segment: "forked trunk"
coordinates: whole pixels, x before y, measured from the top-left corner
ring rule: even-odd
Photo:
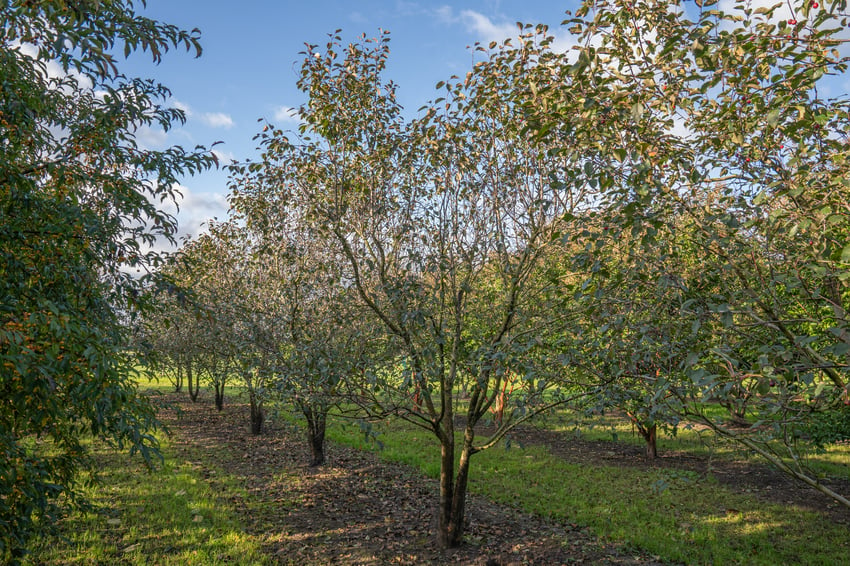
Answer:
[[[631,412],[626,412],[629,418],[645,442],[645,456],[649,459],[654,459],[658,457],[657,442],[657,424],[653,422],[647,423],[636,414]]]
[[[441,548],[452,548],[457,546],[461,543],[464,529],[466,494],[468,486],[469,469],[474,435],[472,424],[467,426],[457,471],[455,476],[454,463],[454,437],[453,430],[441,439],[440,504],[438,511],[437,542]]]
[[[181,393],[183,386],[183,369],[182,365],[178,363],[176,369],[176,371],[173,383],[175,393]]]
[[[186,370],[188,389],[190,398],[192,402],[196,402],[198,398],[199,394],[200,386],[199,382],[200,376],[194,376],[194,371],[193,373],[191,361],[186,364]]]

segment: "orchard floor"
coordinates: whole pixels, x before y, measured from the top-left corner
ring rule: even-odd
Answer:
[[[300,432],[274,425],[259,437],[252,436],[247,429],[247,406],[230,403],[220,414],[208,403],[187,403],[182,396],[178,402],[179,412],[168,410],[162,415],[173,432],[172,443],[182,460],[188,462],[214,487],[218,474],[227,474],[243,483],[249,496],[229,502],[241,514],[249,532],[260,539],[266,550],[278,563],[315,566],[327,564],[364,565],[403,564],[501,565],[540,564],[662,564],[658,558],[641,551],[603,541],[578,525],[554,523],[472,495],[467,504],[468,525],[462,547],[439,552],[433,543],[434,509],[438,484],[406,466],[381,461],[376,455],[337,445],[327,445],[328,464],[320,468],[308,468],[309,452]],[[637,447],[607,442],[589,442],[545,430],[526,428],[515,436],[525,445],[546,444],[553,453],[573,462],[630,466],[658,466],[707,472],[705,460],[671,453],[649,463],[641,457]],[[839,521],[850,523],[850,511],[836,506],[816,491],[798,486],[774,470],[760,465],[713,461],[711,471],[720,482],[778,502],[825,509]]]

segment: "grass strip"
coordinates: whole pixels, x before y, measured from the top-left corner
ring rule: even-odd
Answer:
[[[846,525],[837,525],[821,514],[793,507],[769,503],[750,495],[735,493],[720,486],[712,479],[700,479],[692,472],[667,469],[650,470],[628,467],[579,465],[567,462],[550,454],[544,447],[506,448],[500,446],[473,456],[470,481],[471,492],[555,520],[589,526],[599,537],[633,545],[666,559],[691,564],[836,564],[845,562],[850,546]],[[378,452],[382,458],[412,465],[433,478],[439,475],[439,448],[436,440],[427,432],[400,421],[377,425],[381,447],[365,438],[358,427],[334,421],[329,424],[328,439],[353,447]]]
[[[99,508],[96,513],[75,513],[64,519],[59,526],[61,538],[45,539],[36,544],[25,563],[35,565],[115,564],[136,565],[263,565],[271,563],[262,553],[260,543],[245,532],[237,514],[227,503],[231,498],[246,496],[235,481],[218,476],[214,493],[209,484],[199,477],[197,466],[189,462],[176,461],[166,439],[161,439],[166,460],[164,467],[149,473],[140,461],[106,448],[94,447],[93,451],[98,463],[100,481],[88,490],[88,499]]]

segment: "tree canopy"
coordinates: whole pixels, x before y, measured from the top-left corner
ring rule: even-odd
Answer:
[[[177,178],[215,165],[213,156],[204,148],[154,150],[141,146],[135,135],[144,125],[166,129],[185,119],[181,111],[167,106],[168,89],[155,81],[121,75],[117,56],[141,49],[158,62],[167,50],[180,47],[200,54],[197,30],[189,32],[139,16],[135,2],[119,0],[72,2],[52,1],[38,2],[15,1],[2,3],[2,48],[0,52],[0,280],[0,452],[0,558],[18,561],[35,529],[50,525],[60,500],[76,502],[79,471],[89,464],[83,438],[87,433],[149,458],[155,454],[155,414],[148,402],[137,394],[133,379],[135,362],[127,348],[127,331],[137,313],[146,309],[146,291],[154,287],[160,258],[153,246],[158,238],[172,239],[177,221],[163,210],[163,202],[174,201]]]
[[[651,457],[657,427],[701,424],[755,452],[786,472],[849,506],[847,499],[821,485],[802,458],[815,421],[846,423],[848,355],[848,183],[848,97],[843,93],[827,98],[824,80],[847,71],[845,1],[792,2],[764,8],[746,2],[721,10],[714,1],[602,0],[585,2],[566,22],[576,46],[565,53],[556,51],[546,26],[520,25],[515,39],[477,47],[470,72],[438,83],[436,97],[412,119],[399,107],[394,83],[383,78],[390,53],[388,34],[344,43],[338,30],[323,46],[308,44],[297,84],[308,99],[297,111],[302,124],[289,132],[264,123],[258,160],[233,166],[230,198],[239,224],[252,233],[241,276],[260,281],[289,284],[261,301],[279,310],[271,320],[293,324],[266,343],[277,361],[266,368],[299,394],[341,395],[367,419],[393,415],[431,432],[440,442],[441,470],[437,517],[438,544],[451,547],[461,541],[471,458],[506,438],[513,427],[544,410],[569,401],[576,409],[620,408],[641,428]],[[369,355],[352,360],[351,337],[365,342]]]

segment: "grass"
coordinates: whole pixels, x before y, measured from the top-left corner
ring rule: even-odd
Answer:
[[[167,463],[155,472],[148,472],[140,461],[106,448],[93,448],[100,472],[100,483],[88,489],[87,497],[99,508],[96,513],[74,513],[59,524],[60,538],[43,539],[35,545],[25,564],[37,565],[113,564],[142,565],[222,565],[229,564],[262,565],[271,563],[261,552],[259,542],[246,534],[236,514],[226,503],[230,497],[244,496],[244,491],[226,478],[217,478],[216,493],[201,479],[192,463],[176,461],[166,441],[162,441]]]
[[[159,377],[149,372],[144,367],[138,367],[139,375],[137,381],[138,386],[140,390],[153,395],[174,394],[174,387],[168,379]],[[247,400],[247,389],[238,377],[231,377],[225,386],[225,403],[234,400],[240,401]],[[199,399],[212,399],[214,393],[212,387],[208,384],[202,383],[199,395]],[[186,400],[189,398],[188,390],[184,379],[183,389],[181,395],[185,395]]]
[[[547,415],[540,419],[539,425],[549,430],[565,433],[573,433],[585,440],[608,441],[616,441],[643,447],[645,442],[630,422],[621,415],[612,412],[591,417],[565,409]],[[659,453],[662,454],[666,451],[686,452],[690,455],[711,458],[731,459],[764,463],[763,459],[742,446],[731,441],[719,439],[709,431],[685,424],[678,427],[674,433],[659,427],[658,442]],[[842,445],[831,445],[822,450],[806,449],[801,445],[797,447],[805,459],[805,463],[817,476],[850,478],[850,447]],[[712,418],[721,421],[728,417],[727,411],[718,405],[707,409]]]
[[[470,489],[493,500],[557,520],[588,526],[600,537],[640,547],[665,559],[693,564],[836,564],[844,561],[850,548],[845,525],[836,525],[820,514],[785,506],[768,503],[753,496],[731,492],[710,480],[700,479],[692,472],[659,469],[653,470],[623,467],[575,465],[553,456],[541,447],[507,449],[501,446],[473,456]],[[382,448],[366,439],[358,427],[335,422],[328,430],[329,439],[359,448],[379,451],[383,458],[410,464],[433,478],[439,474],[439,450],[437,442],[428,432],[399,421],[382,425],[380,437]]]
[[[696,564],[842,564],[850,548],[845,525],[834,524],[817,513],[764,502],[751,494],[735,493],[690,472],[665,469],[651,470],[626,467],[575,465],[553,456],[541,447],[497,447],[473,456],[470,484],[471,492],[559,521],[586,526],[607,541],[636,546],[668,560]],[[164,440],[167,466],[151,475],[136,461],[104,449],[96,452],[104,481],[90,491],[90,498],[102,508],[99,514],[75,514],[59,524],[65,540],[49,539],[36,546],[27,564],[63,565],[80,564],[267,564],[258,539],[247,534],[229,501],[242,500],[255,514],[279,512],[251,499],[235,478],[217,473],[214,489],[200,476],[194,460],[201,461],[201,454],[180,462]],[[439,446],[432,434],[400,421],[375,424],[382,447],[370,441],[356,422],[331,418],[328,433],[329,440],[380,453],[382,458],[408,464],[435,478],[439,472]],[[626,421],[610,414],[594,420],[592,428],[569,413],[555,414],[543,423],[547,428],[569,432],[577,428],[583,437],[639,443],[643,442]],[[675,438],[661,437],[661,450],[677,450],[723,457],[741,457],[741,450],[713,445],[695,431],[680,430]],[[838,446],[817,457],[846,474],[849,449]],[[144,389],[170,393],[170,385],[148,379],[139,385]],[[242,393],[237,385],[228,389],[228,402]]]

